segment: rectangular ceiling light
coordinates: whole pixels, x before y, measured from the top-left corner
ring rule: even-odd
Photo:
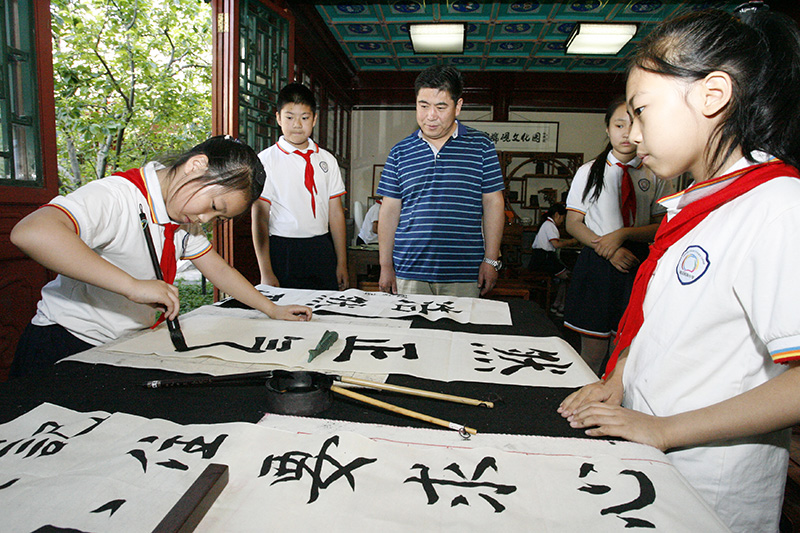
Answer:
[[[463,53],[465,42],[465,24],[409,24],[409,33],[414,52],[419,54],[432,53],[459,54]]]
[[[590,23],[577,23],[567,41],[566,54],[601,55],[613,55],[618,53],[631,39],[635,34],[638,27],[634,24],[612,24]]]

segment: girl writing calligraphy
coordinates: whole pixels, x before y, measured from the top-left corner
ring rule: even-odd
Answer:
[[[180,156],[168,166],[152,162],[143,167],[91,182],[68,195],[59,197],[22,219],[12,230],[11,239],[18,248],[59,276],[44,287],[36,314],[22,335],[12,364],[11,375],[21,375],[65,357],[154,324],[157,308],[163,309],[166,319],[174,319],[179,313],[178,289],[172,285],[176,258],[188,259],[219,289],[271,317],[286,320],[309,320],[311,310],[301,306],[278,306],[260,293],[214,251],[199,226],[219,218],[232,218],[248,208],[263,187],[265,172],[254,151],[248,146],[228,136],[209,139]],[[166,282],[157,280],[140,221],[141,211],[147,216]]]

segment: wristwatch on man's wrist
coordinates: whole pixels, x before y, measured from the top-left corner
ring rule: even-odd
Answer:
[[[501,269],[503,265],[501,259],[493,260],[489,258],[485,257],[484,256],[483,261],[484,262],[492,266],[495,270],[499,272]]]

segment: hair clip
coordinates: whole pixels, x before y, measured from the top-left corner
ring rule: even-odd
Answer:
[[[752,13],[757,11],[764,10],[768,10],[769,6],[762,0],[751,0],[736,7],[733,11],[733,13],[738,14]]]

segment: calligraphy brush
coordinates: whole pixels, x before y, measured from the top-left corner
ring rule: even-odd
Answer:
[[[141,223],[148,249],[157,279],[163,281],[163,275],[148,226],[149,226],[146,215],[140,206],[140,217]],[[182,333],[180,327],[177,317],[174,319],[166,319],[171,341],[176,350],[180,352],[189,350]]]
[[[490,401],[480,400],[419,389],[349,377],[315,372],[313,374],[325,375],[339,382],[375,389],[458,403],[489,408],[494,408],[494,403]],[[168,386],[197,386],[223,384],[252,385],[272,377],[274,371],[256,372],[233,374],[195,378],[179,378],[148,381],[142,385],[147,388],[160,388]]]
[[[493,408],[494,404],[493,402],[446,394],[429,391],[385,383],[371,381],[355,378],[334,375],[333,378],[337,381],[344,383],[405,394],[434,399],[482,407]]]
[[[416,419],[421,420],[458,431],[462,436],[467,437],[466,433],[474,435],[478,432],[472,428],[444,420],[381,401],[355,392],[349,389],[334,385],[330,385],[330,390],[338,394],[381,408]]]
[[[174,378],[146,381],[142,386],[146,388],[182,387],[189,386],[226,385],[257,385],[262,383],[273,376],[273,371],[263,371],[259,372],[254,372],[213,376],[209,376],[186,378]]]

